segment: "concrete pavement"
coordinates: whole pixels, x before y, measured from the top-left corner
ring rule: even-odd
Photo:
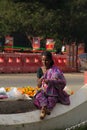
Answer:
[[[84,73],[64,73],[65,79],[66,77],[67,85],[68,87],[73,90],[76,91],[84,85]]]
[[[26,74],[0,74],[0,87],[18,87],[31,86],[36,87],[37,85],[37,80],[36,73],[28,73]],[[84,73],[64,73],[65,79],[66,77],[67,85],[68,87],[75,91],[77,91],[80,87],[84,85]]]

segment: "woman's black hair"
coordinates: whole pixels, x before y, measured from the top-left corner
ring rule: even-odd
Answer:
[[[41,56],[45,56],[49,59],[51,60],[50,66],[51,64],[51,67],[54,63],[52,55],[53,54],[49,51],[45,51],[41,53]]]

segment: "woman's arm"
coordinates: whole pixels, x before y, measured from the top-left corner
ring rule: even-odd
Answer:
[[[37,71],[37,86],[40,87],[41,87],[42,83],[42,78],[43,80],[42,76],[43,78],[43,72],[41,68],[40,67]]]
[[[45,83],[49,85],[49,87],[52,86],[58,88],[62,87],[61,88],[61,89],[65,89],[64,88],[66,85],[66,81],[64,76],[61,72],[60,74],[57,74],[55,78],[47,79],[44,80]]]
[[[38,78],[37,81],[37,86],[40,87],[41,87],[43,78]]]

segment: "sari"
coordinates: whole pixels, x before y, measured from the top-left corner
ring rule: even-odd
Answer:
[[[64,89],[66,85],[66,81],[62,71],[56,66],[53,65],[50,69],[48,69],[44,75],[42,77],[43,79],[40,91],[38,92],[37,93],[34,98],[34,104],[39,108],[41,108],[45,106],[49,109],[52,110],[53,108],[56,104],[57,103],[61,103],[67,105],[71,104],[70,103],[69,95],[64,91]],[[47,79],[48,80],[48,84],[47,85],[44,81],[44,79]]]

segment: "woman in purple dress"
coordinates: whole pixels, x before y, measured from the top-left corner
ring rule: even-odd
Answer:
[[[42,54],[41,54],[43,66],[42,67],[38,69],[37,73],[38,81],[38,87],[40,87],[41,88],[39,92],[38,91],[34,99],[34,104],[40,109],[41,109],[40,119],[44,119],[47,113],[49,115],[51,111],[58,102],[63,104],[68,105],[70,104],[69,96],[64,90],[65,85],[66,87],[66,81],[62,71],[60,71],[60,69],[56,66],[54,64],[52,56],[52,53],[48,51],[44,51],[46,52],[42,52]]]

